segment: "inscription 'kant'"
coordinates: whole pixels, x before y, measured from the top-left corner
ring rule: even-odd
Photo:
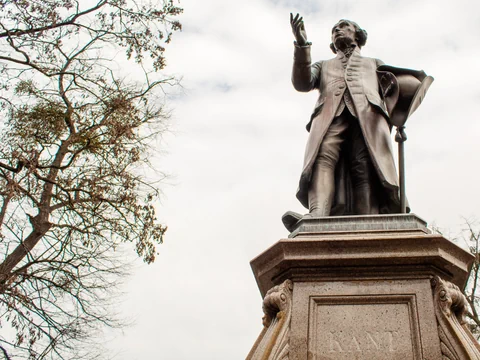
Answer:
[[[407,360],[420,359],[418,351],[418,328],[414,301],[416,297],[409,295],[394,295],[370,296],[363,295],[335,297],[327,296],[311,297],[309,329],[311,335],[309,339],[308,350],[311,354],[309,360]],[[332,304],[333,301],[342,302],[339,304]]]
[[[340,331],[332,331],[328,333],[328,353],[352,353],[356,352],[359,353],[384,352],[395,353],[397,350],[395,343],[396,343],[396,339],[400,334],[396,331],[366,331],[360,334],[356,334]]]

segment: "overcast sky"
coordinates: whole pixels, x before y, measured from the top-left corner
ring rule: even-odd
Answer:
[[[158,169],[172,175],[163,186],[164,198],[158,208],[159,218],[170,227],[156,263],[149,266],[139,264],[125,287],[125,301],[119,310],[136,322],[108,345],[115,360],[227,360],[244,359],[261,330],[262,300],[248,262],[287,234],[280,217],[287,210],[306,212],[295,197],[307,135],[305,127],[318,94],[295,92],[290,81],[293,52],[293,38],[289,23],[289,12],[300,12],[304,17],[314,61],[334,57],[329,48],[331,27],[341,18],[351,19],[367,30],[369,36],[362,55],[378,58],[391,65],[424,70],[435,79],[424,102],[407,124],[407,192],[412,211],[427,221],[455,234],[462,228],[462,217],[480,217],[479,154],[480,123],[477,108],[480,103],[479,39],[480,29],[480,5],[479,1],[411,0],[374,1],[341,0],[181,0],[185,12],[181,19],[184,31],[175,35],[167,54],[169,72],[183,76],[184,94],[171,97],[170,105],[173,110],[172,134],[168,135],[153,162]]]

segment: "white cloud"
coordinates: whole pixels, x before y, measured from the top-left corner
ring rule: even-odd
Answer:
[[[160,247],[160,255],[155,265],[140,268],[130,282],[124,308],[126,314],[137,313],[137,323],[109,346],[119,352],[115,359],[218,360],[245,358],[261,328],[261,299],[248,263],[254,257],[287,234],[279,219],[286,210],[304,211],[295,196],[307,134],[304,128],[317,95],[296,93],[290,83],[293,49],[293,39],[289,26],[289,12],[301,12],[304,16],[315,60],[332,57],[329,47],[331,26],[340,18],[352,19],[367,29],[370,37],[362,54],[379,58],[392,65],[423,69],[436,78],[424,103],[408,123],[407,159],[408,195],[414,212],[428,221],[447,228],[457,229],[463,215],[479,214],[478,201],[480,197],[478,160],[480,127],[476,114],[480,96],[480,75],[476,68],[479,56],[479,5],[471,1],[425,1],[269,0],[182,0],[184,32],[175,36],[168,52],[168,72],[183,74],[186,96],[173,98],[175,136],[167,139],[169,155],[153,160],[164,170],[175,175],[177,185],[163,189],[166,195],[158,214],[169,226],[165,244]]]

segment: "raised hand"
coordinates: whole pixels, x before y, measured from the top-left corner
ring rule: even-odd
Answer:
[[[290,13],[290,21],[292,29],[293,34],[298,45],[303,46],[307,44],[307,36],[304,25],[303,18],[297,13],[295,17],[294,17],[292,13]]]

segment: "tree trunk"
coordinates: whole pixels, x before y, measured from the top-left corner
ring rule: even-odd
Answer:
[[[49,230],[52,225],[46,220],[45,216],[40,216],[40,214],[31,219],[33,228],[31,233],[26,237],[24,241],[17,246],[5,259],[0,265],[0,293],[4,291],[6,282],[11,278],[13,270],[35,246]]]

